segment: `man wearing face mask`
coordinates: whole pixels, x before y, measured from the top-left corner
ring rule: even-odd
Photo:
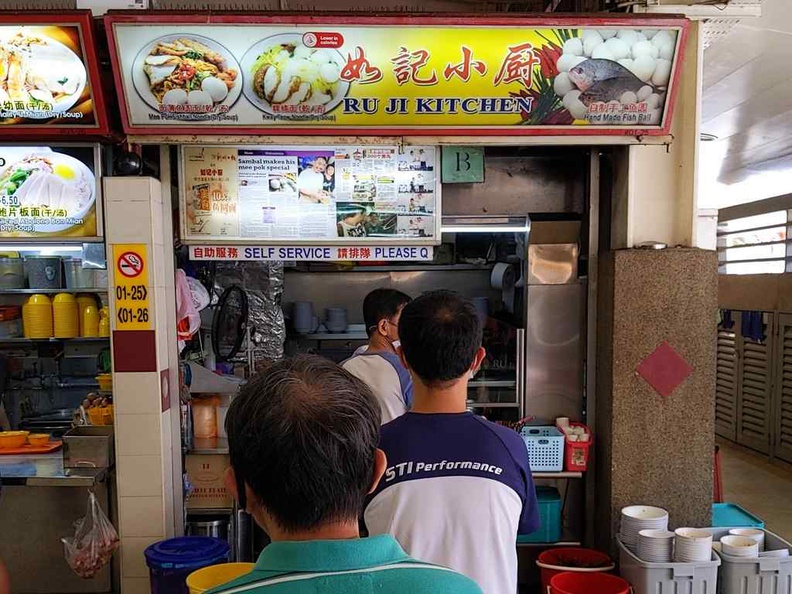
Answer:
[[[437,291],[422,295],[404,307],[400,318],[401,358],[413,378],[413,404],[410,412],[382,427],[380,445],[388,459],[387,467],[363,514],[369,534],[392,534],[410,555],[459,571],[476,581],[485,594],[515,594],[517,590],[516,535],[534,533],[540,526],[535,492],[525,444],[517,433],[466,411],[468,383],[484,360],[481,323],[473,304],[456,293]]]
[[[358,349],[353,357],[342,363],[342,367],[366,383],[378,399],[382,413],[382,425],[404,414],[410,407],[412,399],[412,382],[409,374],[403,365],[397,352],[399,345],[398,325],[402,309],[411,301],[410,297],[404,293],[391,289],[376,289],[366,296],[363,303],[363,314],[369,340],[365,348]]]

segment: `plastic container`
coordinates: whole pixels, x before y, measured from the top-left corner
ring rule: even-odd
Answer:
[[[95,378],[99,386],[100,391],[107,392],[111,392],[113,388],[113,381],[112,374],[108,373],[104,373],[96,376]]]
[[[64,275],[66,287],[70,289],[95,288],[96,284],[95,278],[97,269],[93,268],[83,268],[82,263],[82,259],[78,258],[68,258],[63,260],[65,274]]]
[[[52,301],[54,338],[74,338],[79,336],[79,310],[77,301],[74,295],[67,293],[58,293]]]
[[[561,516],[562,506],[562,501],[558,489],[553,487],[541,486],[536,487],[537,501],[541,523],[541,527],[535,532],[529,535],[518,535],[517,543],[554,543],[561,540],[562,530],[562,520]]]
[[[720,552],[722,564],[719,572],[720,594],[792,594],[792,557],[778,558],[769,557],[749,558],[738,558]],[[792,544],[773,533],[765,530],[765,551],[770,551],[786,549],[792,553]],[[717,540],[728,534],[729,530],[738,526],[712,528],[713,539]]]
[[[4,290],[13,289],[23,289],[25,286],[25,279],[24,264],[21,258],[0,257],[0,289]]]
[[[527,446],[531,471],[558,472],[563,470],[564,454],[564,445],[565,437],[556,427],[546,426],[526,426],[521,431],[521,435]]]
[[[99,337],[110,337],[110,330],[109,309],[106,307],[102,307],[99,313],[100,317],[99,324]]]
[[[0,449],[9,449],[18,448],[22,446],[26,443],[29,432],[27,431],[4,431],[0,433]]]
[[[603,573],[612,571],[616,566],[608,554],[600,551],[578,547],[563,547],[543,551],[539,556],[536,562],[541,572],[542,592],[546,592],[551,580],[554,576],[564,572],[583,573]]]
[[[576,441],[570,441],[569,436],[565,436],[565,470],[572,472],[583,472],[587,470],[589,451],[593,441],[593,436],[587,426],[581,423],[570,423],[570,427],[581,427],[585,429],[590,439],[586,442]]]
[[[604,573],[592,573],[564,572],[553,577],[550,582],[549,590],[550,594],[627,594],[631,592],[630,583],[619,577]]]
[[[635,594],[681,593],[690,594],[713,594],[717,593],[718,571],[721,561],[717,554],[713,552],[710,561],[694,563],[651,563],[642,561],[633,553],[618,538],[618,543],[620,554],[620,575],[630,583],[633,587]]]
[[[24,269],[30,289],[57,289],[62,287],[62,267],[61,258],[56,256],[28,256],[24,258]]]
[[[752,514],[737,504],[727,503],[714,503],[712,506],[712,523],[713,527],[743,528],[765,528],[765,522]]]
[[[22,335],[22,319],[21,308],[18,306],[0,306],[0,338],[10,338],[17,337]]]
[[[174,538],[158,542],[148,547],[144,553],[150,571],[151,589],[152,594],[190,594],[186,581],[189,575],[199,569],[228,561],[230,550],[229,543],[219,539],[208,537],[187,536]]]
[[[53,313],[51,301],[47,295],[39,294],[34,294],[29,297],[23,306],[22,311],[24,337],[32,339],[40,339],[51,338],[53,335]]]
[[[210,397],[206,398],[193,398],[191,405],[192,409],[194,437],[199,439],[214,438],[218,437],[218,430],[217,423],[219,398],[215,397]]]
[[[29,434],[27,437],[27,442],[32,446],[44,446],[49,442],[50,438],[49,434]]]
[[[224,584],[238,578],[251,572],[256,565],[253,563],[228,563],[215,565],[198,570],[189,575],[186,581],[190,594],[203,594],[211,589]]]

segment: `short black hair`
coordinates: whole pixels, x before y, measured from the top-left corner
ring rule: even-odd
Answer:
[[[469,369],[482,342],[482,325],[472,302],[455,292],[441,290],[425,293],[408,304],[402,312],[399,324],[399,334],[403,353],[408,365],[424,383],[431,386],[452,381],[462,377]]]
[[[370,337],[380,320],[390,318],[396,315],[400,308],[411,302],[411,297],[403,292],[394,289],[380,288],[372,291],[365,296],[363,303],[363,315],[367,333]]]
[[[315,528],[328,522],[357,520],[373,480],[376,449],[378,445],[381,414],[378,402],[366,384],[333,362],[315,355],[302,355],[277,362],[252,378],[232,401],[225,424],[229,442],[230,459],[239,485],[247,484],[267,511],[284,531],[291,532]]]

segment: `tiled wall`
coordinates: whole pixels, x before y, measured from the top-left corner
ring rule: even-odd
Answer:
[[[114,372],[115,433],[119,531],[121,539],[121,585],[123,594],[149,593],[148,571],[143,554],[145,548],[156,541],[173,536],[180,525],[181,494],[178,490],[181,474],[178,423],[178,389],[172,390],[170,409],[163,412],[161,372],[169,369],[170,385],[176,386],[175,305],[170,200],[163,200],[160,181],[142,177],[121,177],[104,179],[108,253],[112,258],[113,244],[132,243],[145,244],[148,257],[150,310],[157,354],[155,368],[144,372]],[[111,310],[114,311],[115,279],[114,263],[110,262]],[[115,317],[111,315],[111,330],[116,331]]]

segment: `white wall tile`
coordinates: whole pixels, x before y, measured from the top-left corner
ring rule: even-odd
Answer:
[[[164,502],[162,497],[123,497],[119,498],[119,524],[122,540],[131,537],[149,537],[161,539],[165,537],[164,522]]]
[[[151,536],[149,537],[128,537],[123,539],[120,550],[122,567],[122,573],[125,578],[148,578],[149,573],[144,554],[145,549],[159,540],[159,537]]]
[[[114,410],[117,415],[130,414],[157,414],[161,413],[160,385],[159,372],[140,372],[138,373],[117,373],[113,374],[114,402]]]
[[[116,457],[116,465],[118,481],[118,489],[119,497],[162,497],[163,490],[162,459],[161,455],[141,455],[133,456],[121,455]],[[158,438],[157,443],[161,443]]]
[[[151,594],[150,578],[134,577],[122,579],[122,590],[121,594]]]
[[[159,456],[162,448],[161,441],[161,414],[127,414],[115,414],[116,456]]]

